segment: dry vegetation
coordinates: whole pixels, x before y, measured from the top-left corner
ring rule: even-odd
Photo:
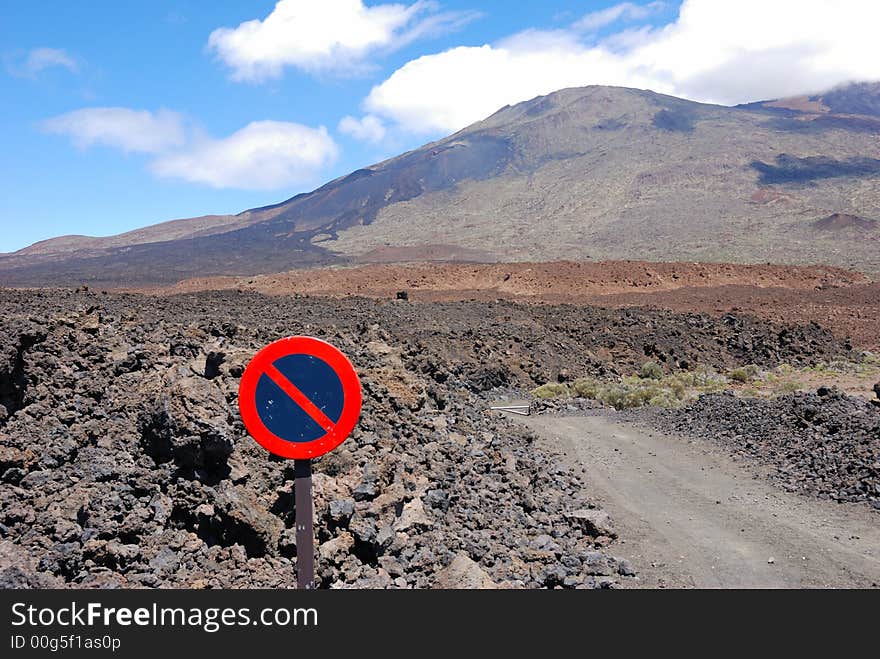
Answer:
[[[562,398],[582,398],[594,400],[619,410],[646,406],[663,407],[678,407],[705,394],[732,391],[738,396],[752,398],[769,398],[798,391],[813,390],[821,386],[832,387],[857,395],[871,396],[871,385],[880,378],[880,357],[867,351],[859,361],[834,360],[811,366],[794,367],[786,363],[766,370],[752,364],[721,370],[706,366],[699,366],[692,370],[666,373],[660,365],[652,361],[645,362],[637,375],[608,379],[585,377],[568,382],[550,382],[536,388],[532,393],[539,399]]]

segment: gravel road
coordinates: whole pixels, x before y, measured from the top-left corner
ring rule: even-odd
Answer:
[[[579,470],[591,492],[613,516],[624,544],[618,546],[617,554],[630,560],[639,571],[639,579],[630,585],[640,587],[757,588],[838,587],[878,587],[880,583],[880,528],[876,514],[865,507],[832,503],[783,492],[766,482],[753,468],[735,461],[706,441],[665,435],[630,424],[623,425],[606,415],[566,416],[539,415],[521,419],[523,423],[537,433],[547,447],[558,451],[565,462]]]

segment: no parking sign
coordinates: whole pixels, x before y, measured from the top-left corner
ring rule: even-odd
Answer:
[[[299,588],[314,588],[314,536],[312,527],[311,460],[333,450],[348,437],[359,419],[362,402],[360,382],[352,364],[339,350],[327,342],[312,337],[294,336],[271,343],[256,354],[244,371],[239,388],[239,407],[243,421],[252,437],[267,450],[278,456],[294,459],[297,560],[297,580]]]
[[[312,337],[296,336],[279,340],[265,347],[251,360],[242,377],[239,392],[239,405],[243,421],[254,439],[270,452],[283,457],[297,459],[312,459],[333,450],[347,438],[357,423],[362,403],[360,382],[352,364],[339,350],[327,342]]]

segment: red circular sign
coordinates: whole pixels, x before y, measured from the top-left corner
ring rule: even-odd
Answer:
[[[272,453],[286,458],[309,459],[323,455],[337,447],[349,436],[359,419],[362,402],[360,382],[352,364],[337,348],[322,340],[312,337],[294,336],[271,343],[256,354],[245,369],[239,386],[239,407],[242,419],[251,436],[262,446]]]

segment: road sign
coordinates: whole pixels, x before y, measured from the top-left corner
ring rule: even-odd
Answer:
[[[271,453],[294,460],[294,492],[297,557],[297,584],[300,589],[314,589],[314,545],[311,459],[333,450],[347,438],[359,419],[362,402],[360,382],[352,364],[337,348],[317,338],[295,336],[276,341],[259,351],[244,370],[239,387],[239,406],[243,422],[254,439]]]
[[[331,451],[344,441],[354,428],[359,418],[362,400],[359,380],[352,364],[337,348],[319,339],[310,337],[296,336],[279,340],[261,349],[244,370],[239,389],[239,406],[244,423],[253,438],[270,452],[283,457],[297,459],[311,459]]]

